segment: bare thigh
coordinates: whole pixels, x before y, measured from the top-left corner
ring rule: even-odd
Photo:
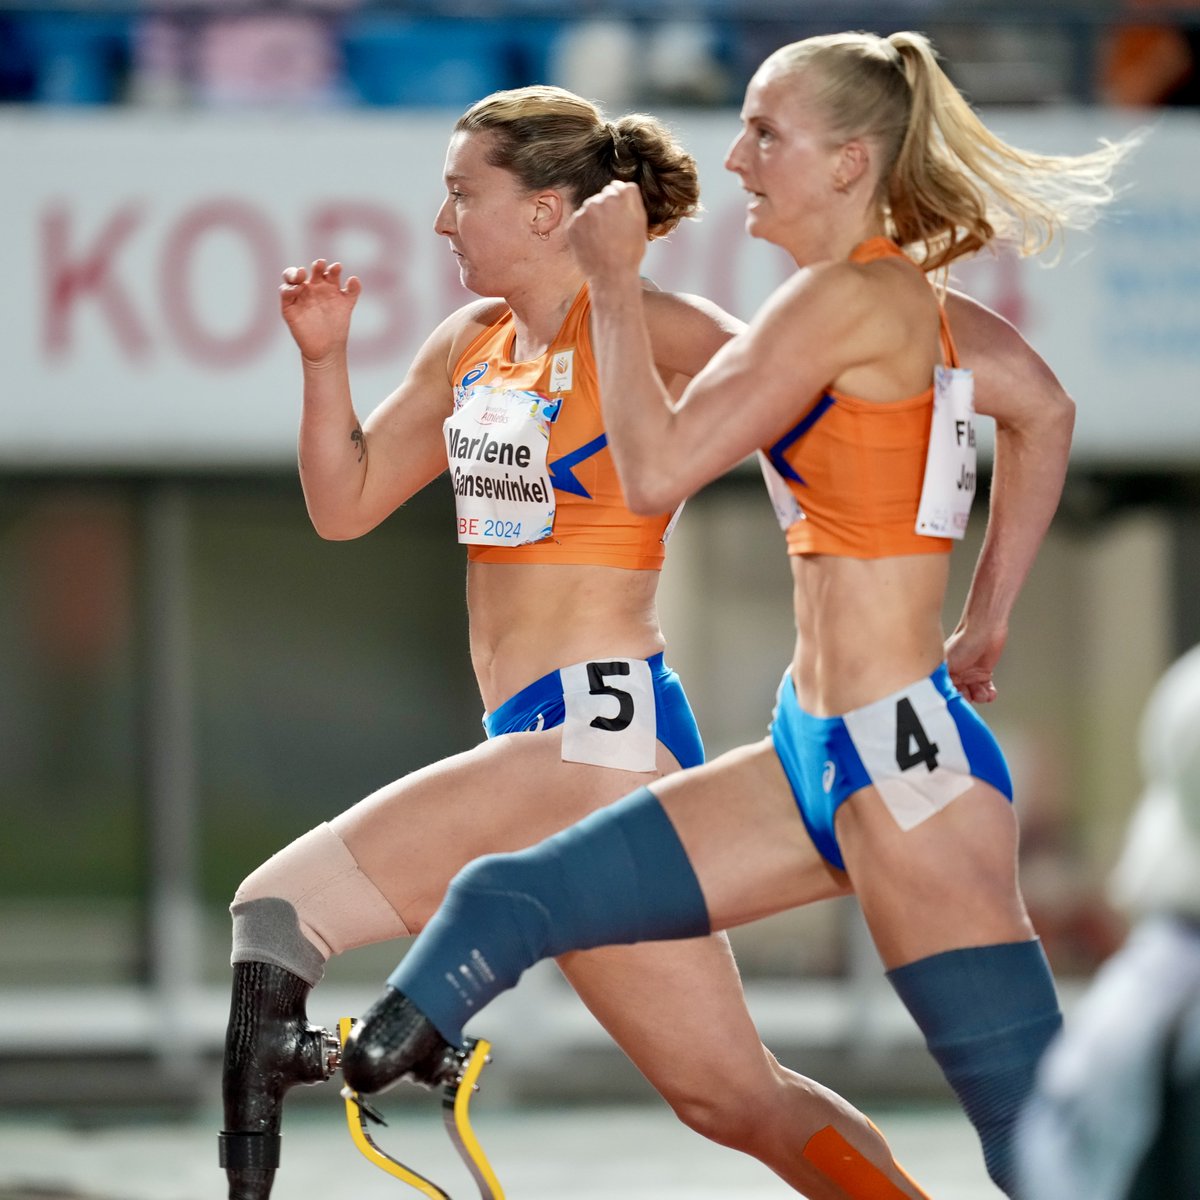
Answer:
[[[441,902],[450,879],[471,860],[485,854],[516,851],[536,843],[603,806],[677,768],[674,758],[660,744],[657,772],[642,774],[561,761],[561,730],[505,735],[415,772],[380,789],[330,822],[366,874],[388,900],[412,933],[420,931]]]
[[[847,876],[827,863],[817,851],[799,814],[792,791],[770,738],[730,751],[711,762],[656,782],[653,789],[673,822],[699,880],[714,929],[725,929],[815,901],[844,894],[850,889]]]
[[[740,1110],[750,1122],[763,1119],[752,1097],[769,1106],[781,1069],[764,1047],[745,1005],[743,990],[726,937],[718,933],[706,938],[605,948],[563,956],[558,963],[587,1006],[659,1091],[694,1121],[701,1109]],[[846,878],[826,865],[811,845],[770,740],[729,753],[709,764],[672,774],[652,786],[675,826],[699,880],[714,929],[723,929],[808,901],[845,892]],[[830,1099],[814,1087],[811,1105],[812,1131],[828,1122]],[[798,1097],[791,1098],[787,1118],[796,1122]],[[721,1079],[721,1100],[714,1096],[712,1080]]]
[[[854,794],[841,807],[834,821],[839,843],[868,925],[884,963],[890,969],[945,950],[1031,939],[1035,935],[1020,894],[1017,869],[1018,827],[1012,804],[992,786],[979,781],[932,817],[907,831],[900,828],[873,787]]]
[[[436,909],[452,876],[470,860],[483,854],[524,848],[677,768],[673,758],[659,746],[659,772],[643,775],[562,762],[559,730],[501,737],[407,776],[373,794],[331,822],[366,873],[395,907],[412,933],[418,932]],[[714,937],[604,948],[562,956],[558,964],[577,993],[634,1064],[669,1101],[684,1107],[709,1094],[715,1070],[730,1094],[760,1092],[769,1084],[772,1065],[745,1007],[741,984],[726,938]]]

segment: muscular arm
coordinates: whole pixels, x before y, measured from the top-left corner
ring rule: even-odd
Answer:
[[[1005,645],[1011,613],[1058,505],[1066,474],[1076,406],[1043,360],[1012,325],[976,301],[953,291],[947,298],[947,313],[963,364],[974,370],[976,410],[995,419],[995,448],[988,524],[963,613],[947,644],[947,658],[954,683],[974,702],[988,702],[996,697],[992,674]]]
[[[682,489],[674,485],[670,463],[676,459],[679,447],[674,444],[674,418],[683,390],[723,346],[746,328],[744,324],[704,298],[662,292],[638,276],[644,243],[644,219],[633,219],[630,252],[621,269],[590,277],[593,341],[609,444],[626,499],[633,511],[649,514],[671,510],[695,488]]]
[[[749,327],[735,333],[739,324],[704,301],[658,297],[643,290],[638,274],[645,243],[645,213],[635,187],[613,183],[583,205],[572,220],[570,240],[591,287],[595,348],[609,442],[628,504],[642,514],[669,511],[703,485],[727,471],[802,414],[805,401],[848,366],[860,361],[863,344],[877,337],[872,296],[855,271],[838,267],[819,272],[802,272],[778,290]],[[690,341],[702,356],[712,355],[677,403],[672,402],[656,368],[679,363],[664,363],[663,346],[673,340],[677,349]]]
[[[320,259],[310,271],[295,268],[286,274],[281,296],[283,314],[302,354],[303,396],[299,438],[299,470],[306,503],[314,528],[323,537],[338,541],[357,537],[374,527],[446,467],[441,425],[451,406],[450,361],[457,332],[468,324],[468,309],[447,318],[422,345],[401,385],[360,424],[352,400],[346,356],[350,316],[360,288],[353,277],[342,288],[337,263],[328,269]]]
[[[352,405],[344,351],[331,361],[304,365],[303,409],[300,423],[299,464],[302,487],[312,523],[320,536],[338,541],[358,537],[372,529],[447,467],[441,426],[452,404],[448,361],[453,333],[442,325],[423,345],[401,385],[360,424]]]

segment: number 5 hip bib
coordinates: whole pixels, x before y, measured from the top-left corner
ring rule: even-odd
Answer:
[[[606,662],[587,662],[560,669],[565,709],[562,742],[562,760],[605,766],[635,772],[653,772],[656,764],[656,699],[649,663],[636,659],[623,659]]]
[[[556,501],[546,465],[551,426],[558,414],[562,397],[548,399],[538,393],[476,386],[443,426],[456,505],[458,542],[472,545],[517,546],[545,539],[553,529]]]

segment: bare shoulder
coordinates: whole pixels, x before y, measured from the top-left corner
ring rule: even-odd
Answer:
[[[908,258],[889,257],[862,264],[848,264],[857,272],[870,296],[869,302],[880,310],[888,313],[899,322],[907,337],[931,325],[936,326],[940,319],[938,296],[927,275]]]
[[[832,317],[848,310],[856,315],[879,306],[903,281],[894,271],[882,272],[877,269],[878,264],[860,264],[840,260],[814,263],[797,269],[773,294],[769,302],[783,308],[825,308]]]
[[[1004,317],[979,301],[957,290],[949,289],[945,295],[944,306],[952,333],[964,362],[969,358],[979,360],[1021,352],[1028,345],[1019,330]]]
[[[697,326],[707,324],[732,336],[744,328],[744,323],[711,300],[694,294],[664,291],[651,285],[643,290],[643,302],[648,324],[659,325],[681,320]]]
[[[697,295],[646,289],[643,293],[643,308],[647,333],[659,366],[691,376],[697,373],[720,347],[745,329],[745,324],[713,302]]]
[[[508,310],[508,306],[503,299],[487,297],[473,300],[459,307],[444,317],[437,328],[441,330],[458,330],[474,327],[480,331],[500,319]]]
[[[451,354],[457,357],[483,332],[502,318],[508,311],[508,306],[503,300],[495,298],[481,298],[470,302],[451,313],[441,324],[438,331],[444,339]]]
[[[843,339],[847,345],[869,349],[868,357],[889,353],[929,330],[937,329],[937,299],[919,271],[902,261],[890,259],[861,264],[847,261],[830,261],[803,267],[781,286],[762,309],[764,324],[799,324],[820,338]]]

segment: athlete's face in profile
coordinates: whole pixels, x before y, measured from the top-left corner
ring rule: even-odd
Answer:
[[[489,134],[457,132],[451,139],[447,153],[444,175],[446,195],[434,221],[435,232],[447,239],[459,265],[461,282],[471,291],[484,296],[506,296],[518,270],[532,259],[537,241],[531,220],[535,210],[528,195],[512,173],[487,161]]]
[[[742,128],[726,155],[725,168],[737,174],[750,197],[747,207],[746,232],[787,248],[799,262],[810,261],[827,226],[825,219],[834,190],[839,149],[815,106],[808,101],[803,72],[786,72],[769,63],[760,68],[748,86],[741,114]]]

